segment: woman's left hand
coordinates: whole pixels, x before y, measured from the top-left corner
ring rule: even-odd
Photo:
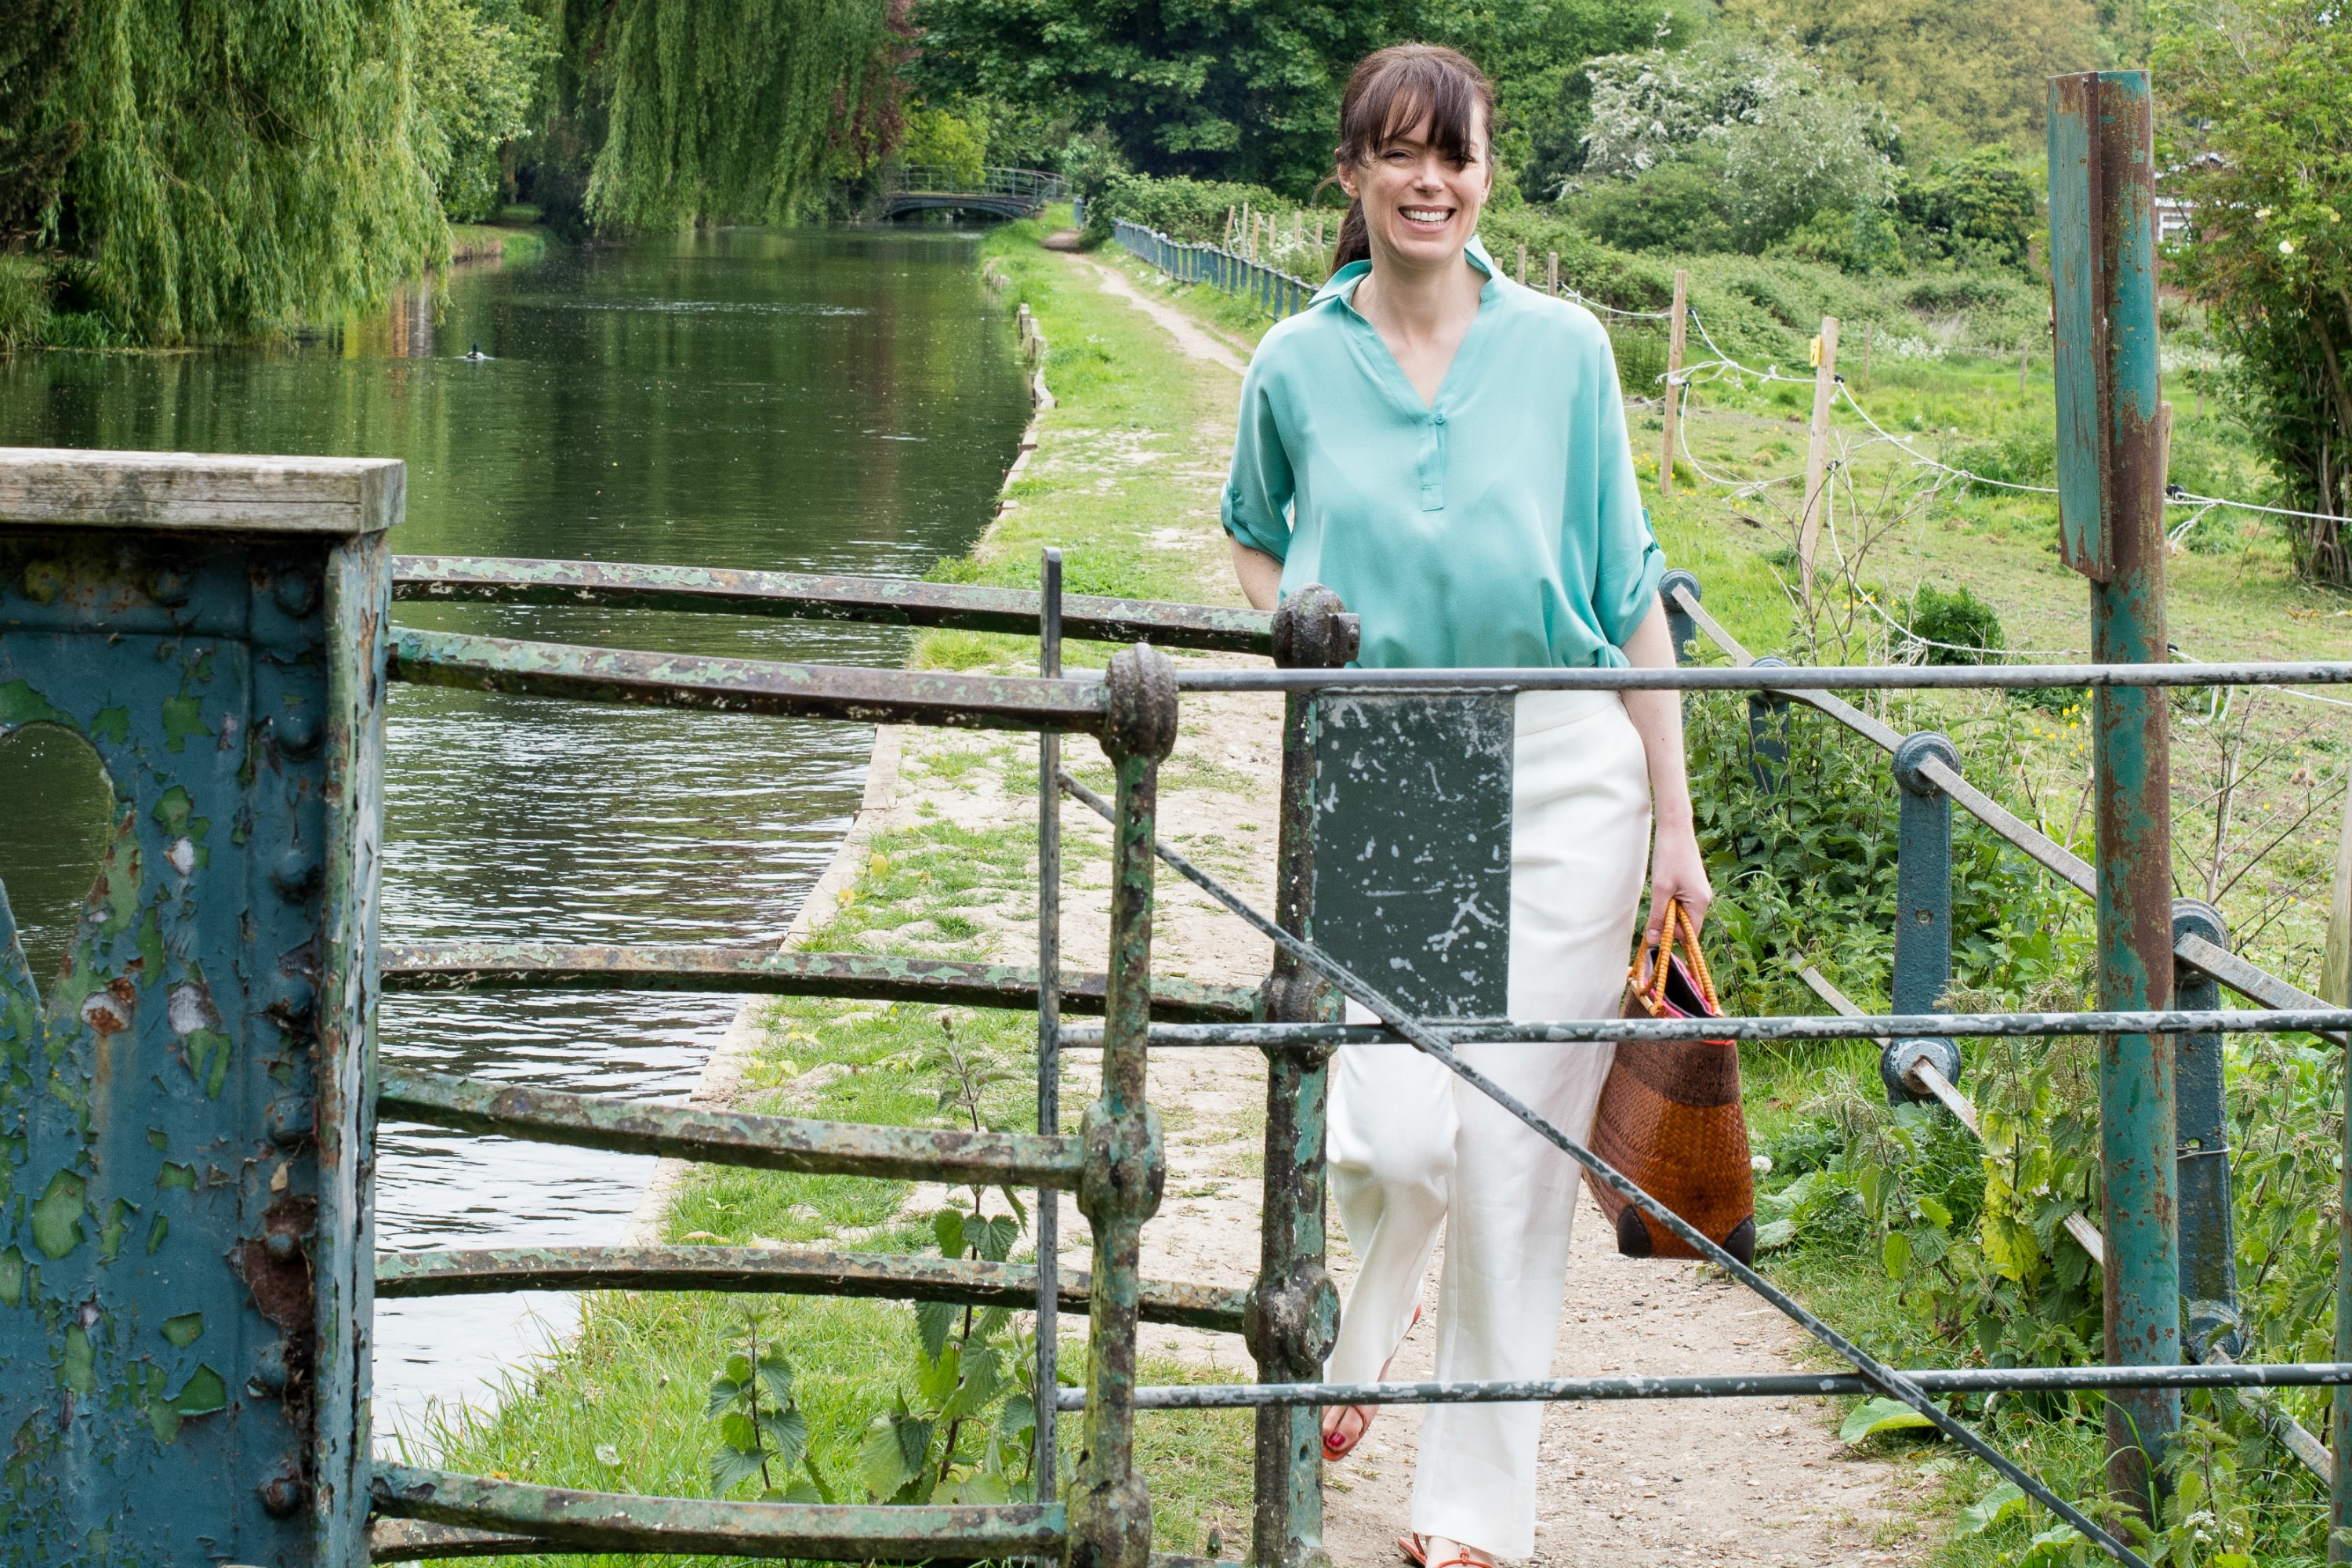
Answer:
[[[1713,895],[1693,826],[1685,823],[1679,826],[1661,825],[1655,836],[1650,881],[1651,891],[1649,915],[1643,940],[1643,951],[1654,950],[1663,939],[1668,904],[1678,900],[1691,919],[1694,931],[1703,926]]]

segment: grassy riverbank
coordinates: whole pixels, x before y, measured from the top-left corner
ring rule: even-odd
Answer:
[[[915,1311],[898,1304],[821,1299],[633,1294],[589,1297],[578,1337],[512,1380],[494,1410],[452,1415],[424,1435],[447,1466],[557,1485],[672,1495],[710,1495],[706,1466],[719,1447],[719,1426],[705,1414],[711,1383],[753,1314],[791,1361],[807,1434],[808,1466],[836,1500],[865,1500],[874,1489],[869,1440],[903,1395],[919,1410],[928,1396]],[[1061,545],[1071,591],[1188,599],[1234,595],[1202,579],[1199,547],[1217,527],[1203,507],[1199,453],[1230,430],[1230,382],[1169,352],[1152,322],[1092,288],[1073,259],[1037,250],[1034,224],[997,230],[985,246],[1007,310],[1028,301],[1052,345],[1043,371],[1057,402],[1035,425],[1038,449],[995,524],[967,558],[941,563],[939,577],[1033,584],[1040,542]],[[793,999],[769,1009],[740,1101],[746,1108],[849,1121],[926,1124],[978,1115],[990,1124],[1034,1126],[1034,1019],[1028,1015],[933,1009]],[[858,879],[803,944],[814,949],[991,958],[998,925],[1034,920],[1034,829],[929,814],[929,803],[873,838]],[[936,1252],[935,1212],[973,1196],[903,1184],[703,1169],[688,1181],[664,1224],[673,1243],[810,1246],[878,1252]],[[1249,1460],[1246,1416],[1177,1415],[1150,1418],[1139,1432],[1162,1551],[1202,1552],[1212,1525],[1231,1541],[1246,1537]],[[909,746],[898,784],[902,797],[1007,773],[1004,752],[975,737],[947,736],[938,747]],[[931,666],[1031,665],[1033,642],[936,632],[918,639],[913,662]],[[1148,1382],[1196,1379],[1198,1368],[1161,1356],[1145,1359]],[[1003,789],[1034,795],[1034,772],[1015,762]],[[984,1433],[1006,1405],[1003,1394],[982,1401],[971,1425]],[[1015,1441],[1000,1444],[1015,1493],[1026,1489]],[[1073,1340],[1062,1357],[1066,1376],[1083,1367],[1083,1345]],[[1170,529],[1189,529],[1194,549],[1170,548]],[[1073,1121],[1086,1096],[1073,1083],[1064,1100]],[[1008,1213],[1002,1194],[979,1199],[992,1216]],[[1073,824],[1074,857],[1091,842],[1086,827]],[[1076,744],[1075,762],[1097,762],[1091,744]],[[1072,952],[1071,963],[1099,965],[1100,955]],[[1075,1423],[1065,1419],[1065,1455],[1074,1452]],[[984,1458],[968,1435],[960,1452]]]

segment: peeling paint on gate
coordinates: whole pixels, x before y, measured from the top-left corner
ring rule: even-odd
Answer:
[[[12,487],[0,500],[0,737],[31,723],[62,727],[93,748],[112,795],[114,828],[60,973],[34,975],[0,890],[0,1364],[47,1371],[0,1382],[0,1437],[7,1446],[0,1563],[352,1561],[364,1543],[364,1375],[352,1349],[321,1340],[369,1314],[373,1244],[355,1177],[362,1088],[355,1062],[366,1032],[382,634],[389,585],[378,521],[398,506],[399,465],[235,460],[300,489],[318,473],[352,496],[342,527],[141,528],[121,488],[122,455],[7,454]]]

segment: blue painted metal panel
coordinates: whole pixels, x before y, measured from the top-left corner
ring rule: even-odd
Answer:
[[[390,579],[379,537],[48,527],[0,529],[0,736],[36,723],[65,729],[93,746],[113,794],[115,828],[62,972],[33,975],[5,916],[0,922],[0,1429],[9,1445],[0,1556],[7,1564],[365,1562],[366,1377],[362,1346],[373,1275],[364,1166],[382,653]]]

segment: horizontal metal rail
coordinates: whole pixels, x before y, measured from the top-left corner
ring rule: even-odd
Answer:
[[[391,636],[390,676],[413,683],[620,704],[863,722],[1023,730],[1045,728],[1094,733],[1102,724],[1107,688],[1098,682],[854,668],[666,654],[515,640],[394,627]]]
[[[1908,1406],[2116,1560],[2137,1568],[2148,1568],[2143,1558],[1967,1425],[1940,1407],[1904,1373],[1885,1364],[1587,1148],[1510,1094],[1400,1005],[1317,946],[1282,928],[1160,839],[1152,839],[1153,854],[1387,1026],[1493,1101],[1697,1253],[1761,1298],[1835,1354],[1850,1362],[1866,1384]],[[1107,819],[1118,819],[1113,806],[1065,773],[1058,775],[1060,788]]]
[[[379,1254],[374,1289],[378,1300],[499,1293],[518,1290],[702,1290],[942,1301],[986,1307],[1034,1308],[1037,1294],[1037,1268],[1032,1264],[764,1247],[713,1246],[649,1246],[642,1247],[514,1247]],[[1247,1290],[1145,1279],[1139,1282],[1143,1320],[1222,1332],[1241,1332]],[[1088,1307],[1091,1279],[1087,1272],[1063,1269],[1056,1285],[1061,1306],[1082,1314]]]
[[[932,583],[902,579],[581,561],[458,556],[394,556],[393,565],[394,601],[572,605],[865,622],[1036,636],[1044,596],[1039,590]],[[1064,634],[1073,638],[1272,655],[1271,615],[1265,612],[1129,598],[1074,595],[1062,597]]]
[[[760,1169],[907,1180],[1076,1190],[1085,1159],[1080,1138],[827,1121],[628,1100],[388,1067],[381,1074],[378,1116],[525,1140]]]
[[[2352,662],[2254,662],[2229,664],[2142,664],[1973,666],[1713,666],[1590,668],[1184,669],[1177,676],[1180,690],[1210,692],[1378,691],[1682,690],[1764,691],[1799,700],[1804,692],[1832,689],[2021,689],[2075,687],[2160,688],[2246,685],[2301,686],[2352,683]]]
[[[961,1563],[1057,1552],[1066,1535],[1066,1512],[1060,1505],[872,1506],[738,1502],[583,1491],[379,1462],[371,1486],[373,1514],[528,1536],[534,1549],[574,1552],[642,1552],[889,1563]]]
[[[2096,897],[2096,871],[2091,864],[2016,816],[1933,754],[1920,758],[1919,773],[1993,832],[2085,896]],[[2176,940],[2175,956],[2263,1007],[2284,1010],[2325,1008],[2327,1003],[2272,975],[2241,957],[2192,933]],[[1816,687],[1775,688],[1777,694],[1811,706],[1893,753],[1905,738],[1890,727]],[[1739,669],[1756,668],[1754,656],[1705,610],[1701,600],[1686,587],[1677,584],[1669,591],[1672,601]],[[2328,1030],[2323,1036],[2339,1045],[2352,1044],[2352,1037]],[[2207,671],[2249,668],[2202,665],[2192,668]],[[2281,665],[2255,665],[2254,668],[2279,669]],[[2166,668],[2179,666],[2111,667]]]
[[[2352,1010],[2323,1007],[2296,1011],[2170,1010],[2100,1012],[1727,1016],[1702,1018],[1613,1018],[1533,1022],[1428,1023],[1429,1032],[1448,1043],[1567,1043],[1625,1041],[1876,1039],[1934,1036],[1957,1037],[2312,1032],[2352,1028]],[[1320,1047],[1339,1045],[1409,1045],[1396,1031],[1375,1026],[1317,1023],[1155,1024],[1148,1035],[1151,1047]],[[1100,1047],[1101,1026],[1079,1026],[1063,1029],[1060,1041],[1066,1047]]]
[[[383,987],[395,992],[504,990],[642,990],[822,996],[1034,1011],[1039,990],[1036,967],[898,956],[686,944],[574,945],[488,942],[388,943],[381,949]],[[1198,1022],[1241,1022],[1263,1015],[1256,991],[1154,976],[1151,1015],[1156,1018]],[[1065,972],[1061,1003],[1066,1013],[1100,1015],[1105,1005],[1106,976]]]
[[[1192,1409],[1381,1405],[1545,1403],[1642,1399],[1851,1395],[1881,1392],[1877,1381],[1852,1373],[1733,1373],[1706,1374],[1595,1377],[1483,1382],[1161,1385],[1137,1387],[1133,1397],[1138,1409]],[[1895,1373],[1926,1394],[2093,1391],[2159,1387],[2215,1388],[2352,1385],[2352,1363],[2254,1364],[2222,1363],[2190,1366],[2123,1366],[1906,1369]],[[1056,1398],[1060,1409],[1081,1408],[1082,1392],[1064,1389]]]

